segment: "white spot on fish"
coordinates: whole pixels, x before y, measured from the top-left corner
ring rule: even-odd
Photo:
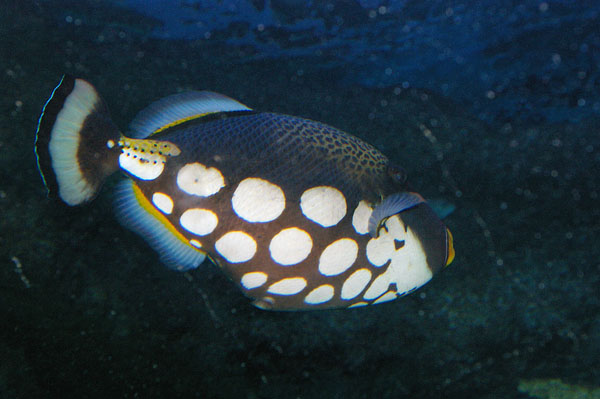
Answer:
[[[254,256],[257,250],[257,244],[253,237],[242,231],[231,231],[222,236],[215,244],[215,247],[221,256],[231,263],[239,263],[248,261]]]
[[[266,273],[262,272],[250,272],[242,275],[241,282],[242,286],[248,290],[260,287],[266,282],[268,277]]]
[[[289,278],[285,278],[276,282],[269,286],[267,292],[272,294],[283,295],[293,295],[298,293],[302,291],[306,287],[307,283],[305,279],[301,277],[293,277]]]
[[[246,178],[240,182],[233,195],[232,200],[232,205],[234,210],[239,217],[249,222],[269,222],[279,217],[285,208],[285,195],[280,187],[263,179],[257,178]]]
[[[206,209],[193,208],[185,211],[180,218],[180,223],[183,228],[190,232],[199,236],[204,236],[210,234],[216,227],[218,223],[217,215],[213,212]]]
[[[132,148],[124,148],[119,157],[119,164],[121,168],[136,177],[142,180],[153,180],[160,176],[164,169],[164,157],[155,154],[151,154]]]
[[[327,284],[318,287],[314,289],[305,297],[304,302],[308,304],[314,305],[323,303],[327,302],[333,298],[334,292],[334,286]]]
[[[361,200],[353,213],[352,224],[354,228],[357,233],[363,235],[368,233],[368,225],[369,219],[373,210],[368,204],[365,200]]]
[[[360,294],[367,285],[371,279],[371,272],[365,268],[357,270],[347,278],[342,287],[341,294],[341,298],[345,300],[349,300],[354,298]]]
[[[116,144],[114,140],[110,139],[106,142],[106,144],[107,148],[112,149],[115,145]]]
[[[352,266],[357,257],[358,251],[358,244],[354,240],[347,238],[343,238],[335,241],[327,246],[322,253],[319,259],[319,269],[320,273],[326,276],[334,276],[342,273]]]
[[[222,188],[226,185],[223,176],[219,170],[213,167],[208,168],[204,165],[200,163],[190,163],[182,167],[177,174],[177,186],[183,191],[191,195],[206,197],[216,194]]]
[[[336,188],[328,186],[318,186],[306,190],[302,195],[300,201],[300,206],[303,214],[312,221],[319,224],[324,227],[334,226],[346,215],[347,209],[346,201],[344,195]]]
[[[200,249],[202,248],[202,244],[197,240],[193,239],[189,239],[191,240],[189,241],[191,245],[195,247]]]
[[[166,214],[171,214],[173,207],[173,201],[169,196],[165,194],[160,192],[155,192],[152,197],[152,201],[156,208]]]
[[[287,266],[296,264],[307,258],[311,251],[313,243],[309,234],[303,230],[295,227],[287,228],[282,230],[272,238],[269,247],[270,253],[273,260],[281,265]]]

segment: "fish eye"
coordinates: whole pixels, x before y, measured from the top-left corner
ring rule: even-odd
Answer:
[[[388,168],[388,174],[392,179],[395,183],[400,184],[400,185],[405,183],[407,179],[407,175],[406,171],[402,168],[396,165],[389,165]]]

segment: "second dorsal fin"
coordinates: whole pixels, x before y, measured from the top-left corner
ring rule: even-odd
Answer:
[[[140,112],[130,124],[131,131],[129,135],[134,138],[145,138],[168,127],[176,125],[183,122],[217,112],[242,111],[249,111],[251,109],[235,100],[218,93],[207,91],[190,91],[169,96],[155,102],[151,104]]]

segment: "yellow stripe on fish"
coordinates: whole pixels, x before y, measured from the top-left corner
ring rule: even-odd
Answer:
[[[353,136],[321,123],[287,115],[257,112],[223,95],[209,92],[190,92],[163,98],[142,111],[132,124],[131,138],[124,137],[110,121],[107,109],[94,88],[83,80],[65,76],[48,101],[40,118],[36,141],[39,168],[50,193],[56,193],[71,206],[92,200],[105,178],[120,168],[129,178],[118,186],[116,198],[117,215],[124,225],[142,235],[159,253],[168,266],[178,270],[195,269],[208,255],[259,308],[278,310],[299,310],[356,307],[386,302],[416,290],[453,260],[454,254],[451,234],[422,198],[407,185],[405,174],[374,147]]]

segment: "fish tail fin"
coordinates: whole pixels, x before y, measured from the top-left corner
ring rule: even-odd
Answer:
[[[118,159],[122,149],[117,145],[121,134],[110,118],[107,107],[93,86],[84,80],[65,75],[60,82],[45,105],[39,120],[36,136],[35,149],[39,170],[50,195],[57,194],[66,203],[72,206],[91,201],[97,194],[104,180],[119,168]]]

